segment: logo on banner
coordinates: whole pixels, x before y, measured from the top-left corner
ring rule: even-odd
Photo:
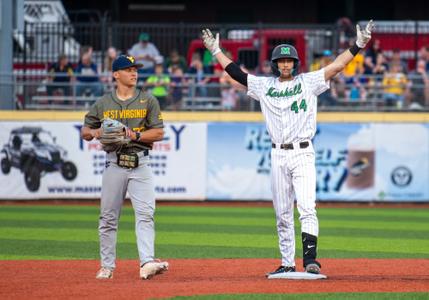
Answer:
[[[391,180],[393,184],[399,187],[405,187],[409,185],[411,183],[412,179],[412,172],[407,167],[403,166],[399,166],[392,171],[391,176]]]

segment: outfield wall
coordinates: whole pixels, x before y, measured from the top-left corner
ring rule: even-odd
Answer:
[[[429,113],[319,113],[318,128],[314,141],[317,175],[317,198],[322,201],[398,201],[429,202]],[[156,184],[155,191],[158,199],[177,200],[270,200],[270,156],[271,142],[259,113],[165,113],[165,140],[155,144],[151,159]],[[0,112],[0,145],[11,144],[11,131],[26,127],[39,127],[45,131],[43,138],[46,144],[55,144],[49,147],[37,147],[39,157],[49,157],[49,151],[67,152],[64,160],[76,165],[76,176],[66,178],[61,171],[41,172],[39,186],[26,183],[26,175],[13,166],[8,172],[3,165],[0,175],[1,199],[60,199],[99,198],[105,155],[97,141],[86,142],[80,138],[79,133],[84,112]],[[15,150],[17,155],[25,149],[36,149],[34,143],[29,139],[24,141],[21,150]]]

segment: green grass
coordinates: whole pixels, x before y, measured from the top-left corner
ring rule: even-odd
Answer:
[[[245,257],[262,258],[279,258],[274,212],[271,207],[230,207],[158,206],[156,216],[156,256],[167,258],[235,258]],[[429,209],[394,208],[318,208],[320,226],[319,257],[324,258],[429,258]],[[90,206],[0,206],[0,260],[13,259],[98,259],[98,207]],[[118,239],[118,258],[137,258],[134,228],[134,215],[131,207],[124,207],[120,221]],[[296,217],[297,257],[301,252],[299,223]]]
[[[186,297],[174,297],[168,299],[175,300],[180,300],[184,299],[193,300],[227,300],[232,299],[245,300],[279,300],[283,299],[292,300],[311,300],[315,299],[326,300],[341,300],[345,299],[358,300],[370,300],[374,299],[379,300],[388,300],[407,299],[424,300],[428,299],[428,293],[318,293],[317,296],[314,294],[252,294],[230,295],[210,295]]]

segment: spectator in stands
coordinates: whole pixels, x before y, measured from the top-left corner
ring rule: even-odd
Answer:
[[[392,50],[392,56],[390,60],[390,65],[400,65],[401,67],[401,71],[405,74],[409,73],[408,72],[408,64],[406,60],[401,58],[401,53],[400,49],[396,48]]]
[[[161,110],[163,110],[167,107],[168,103],[169,88],[171,80],[169,75],[165,74],[162,61],[158,61],[155,67],[155,73],[147,78],[145,83],[145,87],[147,87],[151,94],[157,98],[159,102]]]
[[[416,66],[416,70],[409,74],[410,86],[410,92],[408,96],[408,101],[410,104],[410,108],[418,109],[425,106],[429,106],[429,76],[426,70],[426,63],[423,59],[419,59]]]
[[[105,76],[103,79],[103,81],[108,83],[109,84],[113,83],[112,66],[113,62],[118,56],[118,52],[116,48],[111,46],[107,50],[104,58],[103,67],[103,74],[104,72]]]
[[[200,57],[198,53],[194,53],[191,60],[190,66],[187,72],[191,77],[188,82],[189,84],[189,89],[190,97],[207,97],[208,92],[207,91],[207,86],[206,86],[210,79],[210,77],[205,75],[203,64]]]
[[[178,50],[176,49],[172,49],[174,50],[171,50],[169,55],[165,61],[165,68],[171,75],[174,67],[175,70],[177,67],[181,69],[183,73],[185,72],[187,68],[187,64],[185,58],[179,54]]]
[[[397,64],[392,64],[389,71],[385,73],[382,83],[384,92],[383,97],[387,106],[395,106],[399,108],[404,107],[404,102],[405,94],[408,88],[408,80],[405,74],[401,70],[401,65]]]
[[[343,70],[342,74],[346,84],[352,83],[353,82],[355,77],[359,77],[360,75],[364,73],[364,57],[363,55],[360,51],[358,54],[354,56],[353,60],[347,64],[345,68]],[[349,45],[351,47],[356,42],[352,39]]]
[[[58,61],[49,67],[49,74],[50,74],[48,78],[49,82],[52,82],[52,86],[50,83],[47,87],[47,92],[48,96],[52,96],[58,93],[63,96],[71,96],[71,91],[70,86],[73,76],[73,69],[72,65],[68,61],[67,55],[62,54],[58,57]]]
[[[429,73],[429,45],[426,45],[421,48],[419,52],[419,59],[424,61],[425,63],[425,68],[427,73]]]
[[[83,53],[79,62],[74,72],[79,76],[76,77],[77,81],[76,88],[76,95],[81,96],[85,94],[91,94],[97,97],[101,96],[103,93],[103,87],[100,81],[98,72],[98,68],[96,64],[92,60],[92,51],[88,50],[89,51]]]
[[[335,80],[335,78],[331,83],[331,88],[327,90],[318,96],[318,101],[321,107],[332,106],[336,105],[337,104],[337,100],[334,95],[335,95],[335,84],[332,84]],[[318,69],[324,68],[326,66],[333,62],[334,57],[332,55],[332,51],[328,50],[324,50],[321,57],[319,61],[319,65]]]
[[[138,64],[143,64],[143,67],[138,70],[139,75],[142,74],[154,74],[154,68],[156,61],[162,59],[162,57],[159,52],[157,48],[154,44],[150,42],[150,37],[148,33],[143,32],[139,36],[139,42],[133,45],[132,48],[128,50],[129,55],[133,56]]]
[[[172,110],[179,110],[182,103],[182,99],[183,97],[184,91],[186,88],[186,81],[184,77],[184,74],[183,69],[176,65],[171,66],[171,85],[170,83],[171,91],[171,102]]]
[[[266,60],[262,63],[262,64],[259,69],[259,71],[258,75],[267,76],[273,76],[271,68],[271,64],[270,61]]]
[[[374,74],[374,70],[377,64],[377,58],[382,51],[380,47],[380,40],[377,39],[376,38],[368,49],[365,54],[364,65],[364,74]]]

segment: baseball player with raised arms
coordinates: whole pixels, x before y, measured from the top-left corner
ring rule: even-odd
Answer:
[[[95,138],[99,139],[107,153],[106,158],[106,166],[103,173],[99,223],[99,230],[101,267],[96,275],[96,279],[108,279],[113,278],[113,271],[116,265],[116,248],[118,224],[122,205],[128,191],[135,214],[135,227],[140,265],[140,278],[147,279],[168,269],[168,263],[156,260],[154,256],[154,244],[155,234],[154,225],[155,195],[152,171],[149,165],[149,151],[152,147],[153,142],[162,140],[164,135],[163,124],[159,105],[156,98],[136,88],[137,80],[137,69],[142,65],[135,63],[134,57],[121,55],[113,62],[112,71],[118,87],[110,93],[106,94],[94,104],[86,115],[81,133],[82,138],[89,141]],[[119,124],[118,137],[108,135],[107,130]],[[120,139],[120,144],[116,145],[108,141],[112,138]]]
[[[364,48],[371,39],[371,31],[374,25],[372,19],[362,31],[357,24],[357,39],[355,44],[349,49],[338,55],[332,63],[317,71],[299,74],[299,59],[297,51],[293,46],[286,44],[279,45],[272,51],[271,65],[274,76],[270,77],[255,76],[244,72],[221,51],[219,43],[219,33],[215,38],[209,29],[204,29],[201,34],[205,46],[218,61],[229,75],[234,79],[247,87],[249,96],[260,102],[267,129],[272,141],[271,162],[271,174],[273,201],[276,217],[280,251],[282,257],[281,266],[266,276],[296,271],[295,258],[294,202],[296,198],[301,226],[303,249],[303,267],[307,273],[320,274],[321,265],[316,259],[317,254],[318,220],[316,213],[316,179],[315,156],[312,141],[316,130],[317,96],[329,88],[329,80],[342,71],[358,52]]]

